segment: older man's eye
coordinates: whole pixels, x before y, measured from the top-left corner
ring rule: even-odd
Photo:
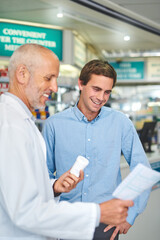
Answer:
[[[48,75],[44,77],[46,81],[50,81],[55,78],[57,77],[53,74],[52,75]]]
[[[50,81],[51,79],[51,77],[47,77],[47,80]]]
[[[47,76],[46,76],[43,78],[47,81],[50,81],[51,79],[51,77]]]

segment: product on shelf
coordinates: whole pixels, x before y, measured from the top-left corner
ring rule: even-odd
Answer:
[[[47,106],[42,110],[36,109],[33,111],[32,112],[33,116],[38,120],[44,120],[49,117],[49,115],[48,106]]]
[[[8,85],[9,87],[8,81],[9,81],[7,76],[8,72],[8,68],[6,67],[0,66],[0,95],[5,92],[8,91]]]
[[[7,83],[1,83],[0,81],[0,95],[5,92],[9,90],[8,89],[9,84]]]
[[[7,77],[8,72],[8,68],[0,68],[0,77]]]

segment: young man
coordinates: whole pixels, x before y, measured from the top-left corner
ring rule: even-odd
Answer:
[[[66,171],[71,168],[77,156],[81,155],[85,157],[89,160],[89,164],[85,170],[84,181],[78,184],[77,188],[68,193],[61,194],[61,200],[73,202],[79,201],[86,202],[90,202],[95,201],[99,203],[112,198],[112,193],[121,181],[120,164],[121,152],[123,152],[125,158],[129,165],[131,170],[139,163],[149,166],[149,164],[135,129],[131,121],[122,113],[114,110],[110,108],[104,107],[108,100],[111,92],[116,82],[116,73],[112,66],[107,62],[99,60],[94,60],[87,63],[82,70],[78,82],[80,93],[80,97],[76,106],[54,115],[47,119],[44,127],[43,132],[47,147],[47,161],[50,177],[54,178],[53,174],[56,170],[56,178],[58,178]],[[105,229],[106,225],[101,224],[95,231],[94,239],[118,239],[118,233],[125,234],[134,222],[136,216],[144,210],[149,194],[149,190],[135,200],[134,207],[130,208],[127,221],[113,228],[113,225],[110,225]]]
[[[89,203],[76,203],[72,204],[65,202],[57,203],[53,193],[67,192],[76,187],[77,183],[82,180],[83,176],[82,171],[79,179],[67,171],[55,182],[52,190],[46,164],[46,148],[44,140],[34,122],[31,112],[34,108],[39,108],[44,107],[50,93],[57,91],[57,79],[59,72],[59,60],[53,52],[39,45],[33,44],[27,44],[18,48],[13,54],[10,60],[9,67],[9,76],[10,80],[9,87],[9,92],[0,96],[0,239],[15,240],[15,239],[24,240],[43,240],[50,236],[53,239],[57,238],[70,239],[91,239],[94,233],[95,227],[101,222],[115,224],[123,223],[126,219],[128,207],[133,205],[133,201],[123,201],[115,199],[101,204]]]

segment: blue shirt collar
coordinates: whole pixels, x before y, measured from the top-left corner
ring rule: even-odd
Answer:
[[[35,121],[35,118],[34,117],[28,108],[20,98],[19,98],[15,95],[9,92],[5,92],[4,94],[9,96],[13,98],[17,101],[18,101],[18,102],[25,111],[30,118],[34,121]]]
[[[102,108],[101,108],[99,113],[96,117],[96,119],[95,117],[92,121],[88,121],[84,114],[79,110],[78,105],[78,100],[76,104],[73,108],[74,113],[79,120],[79,121],[83,121],[93,123],[98,120],[102,113]]]

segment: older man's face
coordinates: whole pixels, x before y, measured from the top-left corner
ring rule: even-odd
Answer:
[[[58,88],[57,84],[57,80],[59,73],[59,62],[57,58],[56,58],[51,54],[44,54],[44,56],[40,59],[38,59],[38,67],[35,68],[33,72],[30,76],[30,79],[28,84],[25,90],[25,93],[29,103],[29,107],[31,111],[32,110],[38,108],[40,109],[45,107],[45,103],[48,99],[49,95],[53,92],[57,92]]]

